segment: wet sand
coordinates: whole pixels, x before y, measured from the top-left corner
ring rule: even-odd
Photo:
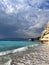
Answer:
[[[12,60],[11,65],[49,65],[49,45],[45,44],[42,44],[37,46],[31,47],[27,47],[29,48],[25,51],[23,51],[15,53],[12,54],[12,53],[5,56],[9,56]]]

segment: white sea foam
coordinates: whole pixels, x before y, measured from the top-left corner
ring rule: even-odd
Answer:
[[[36,44],[32,45],[29,45],[29,47],[39,46],[38,45],[40,44]]]
[[[0,52],[0,56],[10,54],[8,53],[13,53],[18,52],[25,51],[29,48],[27,47],[33,47],[39,45],[37,44],[33,44],[35,45],[31,45],[24,47],[12,50]]]
[[[25,47],[21,47],[23,48],[13,49],[15,50],[6,51],[0,52],[0,56],[5,55],[10,53],[21,52],[19,51],[24,51],[29,48]]]

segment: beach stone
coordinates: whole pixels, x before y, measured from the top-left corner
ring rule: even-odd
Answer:
[[[49,45],[45,44],[41,44],[41,45],[33,47],[28,48],[28,50],[24,51],[21,51],[23,52],[16,54],[18,53],[14,53],[11,55],[9,55],[12,59],[13,60],[11,65],[49,65]],[[24,52],[24,54],[22,53]]]
[[[12,60],[10,59],[12,58],[6,57],[0,57],[0,65],[11,65]]]

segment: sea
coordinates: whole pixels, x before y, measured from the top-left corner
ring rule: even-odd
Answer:
[[[5,55],[7,52],[7,54],[10,53],[11,49],[12,51],[13,52],[18,49],[23,49],[21,48],[25,49],[25,47],[33,46],[38,45],[41,43],[38,41],[31,41],[25,40],[27,41],[0,41],[0,55]]]

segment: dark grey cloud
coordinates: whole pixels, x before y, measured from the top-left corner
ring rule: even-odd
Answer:
[[[24,37],[22,38],[27,37],[32,37],[39,36],[41,33],[44,27],[49,19],[49,4],[48,0],[40,0],[42,1],[38,0],[37,1],[35,0],[0,0],[0,38],[9,37],[13,37],[20,38]]]

